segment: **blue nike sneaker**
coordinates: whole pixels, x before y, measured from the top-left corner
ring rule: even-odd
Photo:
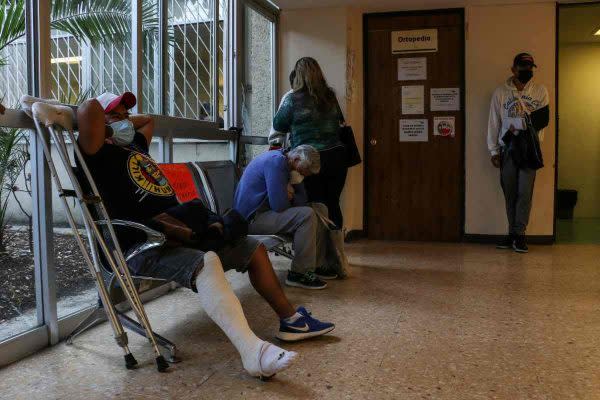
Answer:
[[[322,335],[330,332],[334,330],[335,326],[334,323],[322,322],[312,317],[311,313],[307,311],[304,307],[298,307],[297,312],[302,315],[295,322],[291,323],[286,322],[283,320],[280,321],[280,329],[276,336],[278,339],[289,342],[302,340]]]

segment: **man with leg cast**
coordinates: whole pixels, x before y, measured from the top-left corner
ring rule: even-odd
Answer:
[[[297,340],[331,331],[334,326],[314,319],[303,307],[294,310],[283,292],[263,246],[242,234],[234,233],[239,222],[236,218],[215,216],[197,209],[197,204],[178,204],[172,188],[148,153],[148,146],[152,137],[153,123],[148,116],[129,116],[128,110],[135,104],[135,97],[130,92],[120,96],[105,94],[96,99],[87,101],[78,108],[79,145],[112,218],[119,218],[169,227],[174,223],[177,229],[186,233],[192,243],[202,244],[217,238],[220,244],[213,250],[182,246],[176,247],[165,246],[150,250],[130,260],[129,266],[136,274],[171,280],[198,292],[198,296],[207,313],[224,331],[239,351],[245,368],[253,375],[269,376],[287,367],[296,355],[257,338],[249,328],[238,300],[225,279],[223,268],[248,271],[252,285],[269,303],[281,319],[280,330],[293,330],[298,336],[291,336],[291,340]],[[178,219],[197,215],[207,215],[204,221],[182,221]],[[125,253],[132,244],[123,234],[119,238]],[[196,223],[207,228],[198,236],[186,222],[192,226]],[[173,230],[165,229],[166,235]]]

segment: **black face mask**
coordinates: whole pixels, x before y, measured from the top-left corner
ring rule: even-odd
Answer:
[[[521,83],[525,84],[531,80],[533,76],[533,71],[529,70],[522,70],[518,72],[518,79]]]

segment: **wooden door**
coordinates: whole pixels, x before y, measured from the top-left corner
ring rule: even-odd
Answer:
[[[365,79],[366,97],[365,132],[367,154],[366,159],[366,222],[369,239],[432,241],[458,241],[462,239],[464,205],[464,10],[449,10],[390,14],[371,14],[365,16]],[[392,32],[437,29],[437,51],[396,54],[392,54]],[[460,94],[457,101],[459,110],[448,111],[448,104],[442,105],[445,111],[431,111],[430,89],[443,89],[459,88]],[[402,86],[423,86],[423,114],[402,114]],[[427,121],[426,142],[400,141],[400,119]],[[398,58],[412,58],[413,60],[402,60],[404,64],[422,57],[426,58],[426,80],[400,80]],[[435,108],[440,108],[439,99],[453,91],[437,90]],[[452,124],[454,117],[454,136],[434,136],[434,130],[446,135]],[[407,106],[416,99],[412,96],[405,99]],[[417,75],[409,78],[423,78]]]

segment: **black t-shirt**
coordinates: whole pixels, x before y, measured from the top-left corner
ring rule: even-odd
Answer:
[[[125,147],[105,143],[99,151],[93,155],[82,154],[97,185],[110,217],[114,219],[121,219],[143,223],[147,220],[178,204],[174,190],[156,163],[148,154],[148,144],[146,139],[141,133],[136,132],[132,143]]]

